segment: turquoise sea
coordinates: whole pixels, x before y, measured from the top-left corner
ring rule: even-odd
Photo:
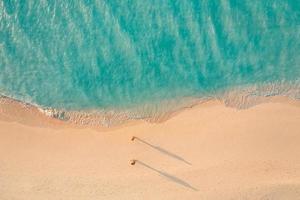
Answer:
[[[155,105],[155,110],[159,110],[159,105],[165,106],[168,101],[176,102],[186,98],[218,98],[232,90],[254,88],[248,95],[284,95],[294,97],[300,97],[298,86],[300,81],[300,0],[129,0],[25,0],[0,0],[0,94],[43,107],[67,111],[103,111],[128,110],[147,105]],[[140,112],[134,116],[143,116]]]

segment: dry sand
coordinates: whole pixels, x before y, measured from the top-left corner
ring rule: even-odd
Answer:
[[[122,127],[106,130],[102,129],[74,127],[44,116],[33,110],[20,105],[1,104],[0,112],[0,200],[7,200],[80,200],[111,199],[146,199],[183,200],[188,199],[245,200],[295,200],[300,199],[300,102],[274,97],[272,101],[243,110],[226,107],[221,103],[212,101],[181,111],[170,119],[162,123],[153,124],[145,122],[135,122]],[[138,159],[135,165],[130,165],[130,159]],[[139,137],[131,142],[132,135]]]

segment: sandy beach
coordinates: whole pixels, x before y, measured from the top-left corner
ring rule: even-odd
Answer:
[[[291,100],[281,97],[274,97],[266,103],[260,104],[244,110],[227,107],[222,103],[217,101],[210,101],[179,112],[167,120],[161,123],[150,123],[142,121],[128,123],[120,127],[109,129],[90,127],[78,127],[47,117],[36,110],[17,103],[13,104],[1,104],[0,109],[0,200],[39,200],[54,199],[77,200],[114,199],[157,199],[172,200],[176,199],[243,200],[295,200],[300,199],[300,101]],[[130,164],[130,159],[137,159],[135,165]],[[132,142],[132,136],[136,137]]]

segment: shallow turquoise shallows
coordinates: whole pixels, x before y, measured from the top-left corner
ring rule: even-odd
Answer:
[[[235,88],[287,82],[291,84],[300,80],[300,0],[134,0],[130,1],[124,0],[28,0],[24,1],[2,0],[0,4],[0,93],[9,96],[45,107],[74,110],[125,108],[153,102],[158,102],[187,97],[204,97],[213,96],[217,93]]]

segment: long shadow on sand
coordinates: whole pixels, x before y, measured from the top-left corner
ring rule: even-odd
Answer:
[[[198,189],[194,187],[187,182],[174,176],[163,171],[161,171],[150,166],[140,161],[136,160],[136,163],[141,165],[159,174],[164,177],[170,181],[174,182],[183,186],[191,189],[195,191],[198,191]]]
[[[173,158],[183,162],[189,165],[193,165],[191,163],[187,161],[183,158],[177,155],[162,148],[158,146],[153,145],[137,137],[135,137],[133,138],[141,142],[154,149],[160,152]]]

